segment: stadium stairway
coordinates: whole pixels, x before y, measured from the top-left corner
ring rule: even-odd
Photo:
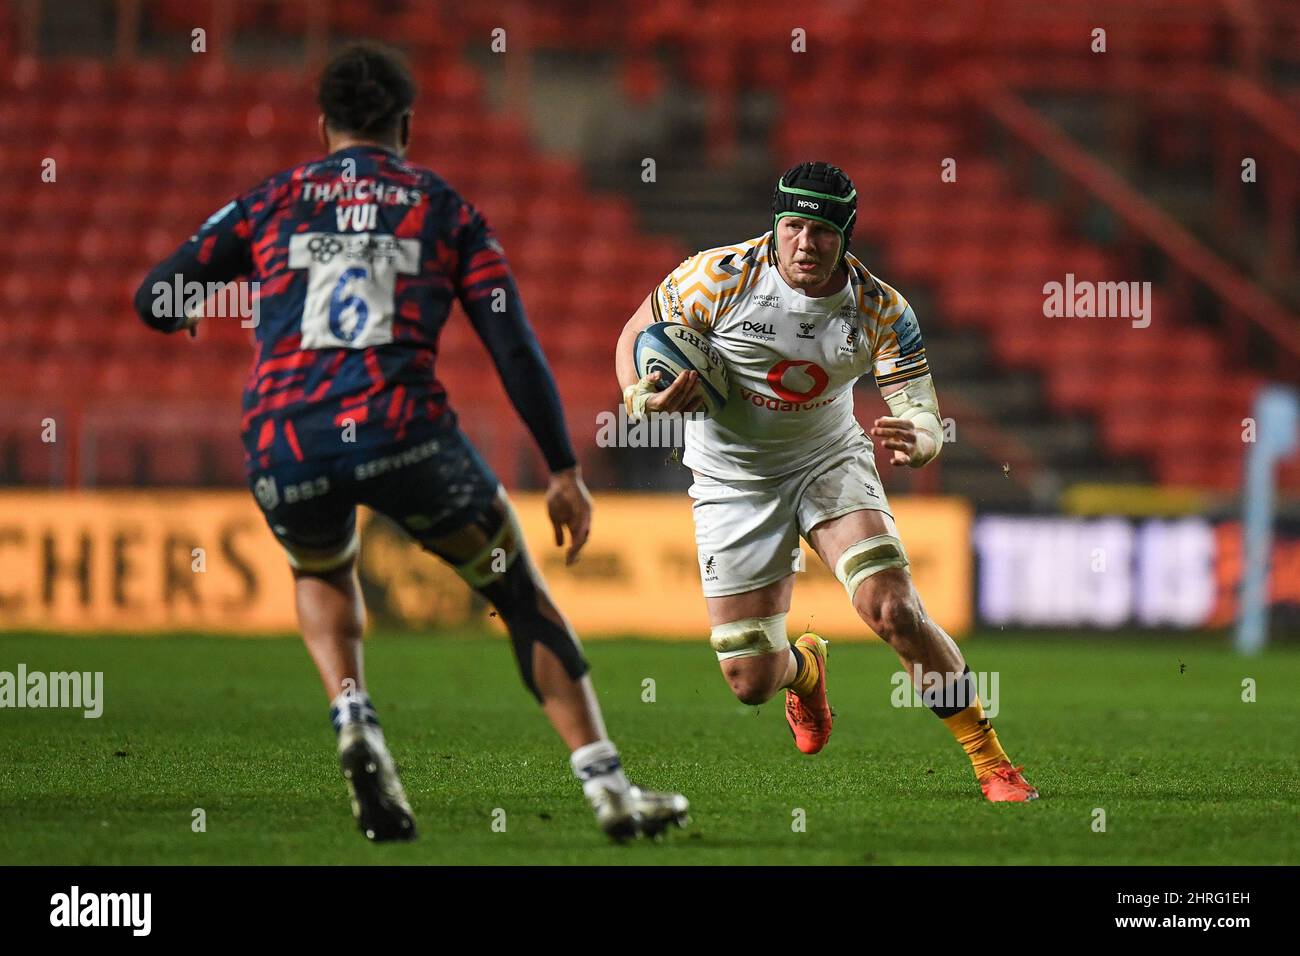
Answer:
[[[1294,311],[1300,311],[1300,269],[1293,268],[1294,259],[1276,259],[1277,246],[1286,244],[1294,253],[1300,241],[1300,207],[1297,203],[1294,171],[1300,168],[1300,102],[1294,108],[1266,88],[1239,83],[1233,92],[1257,107],[1251,116],[1231,114],[1228,99],[1206,105],[1201,98],[1136,91],[1106,97],[1044,89],[1032,98],[1034,107],[1108,167],[1122,174],[1137,190],[1190,230],[1202,244]],[[1257,182],[1246,185],[1239,183],[1241,155],[1247,152],[1257,161]],[[1290,236],[1281,236],[1271,217],[1284,216],[1291,212]],[[1205,83],[1223,84],[1220,75],[1208,74]],[[1117,124],[1116,113],[1125,117]]]

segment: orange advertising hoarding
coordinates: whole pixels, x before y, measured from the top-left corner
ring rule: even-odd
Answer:
[[[253,633],[294,629],[292,578],[282,552],[247,492],[5,492],[0,495],[0,627],[145,632],[175,629]]]
[[[177,630],[215,631],[249,635],[295,631],[292,579],[281,551],[247,492],[0,492],[0,628],[143,633]],[[519,494],[514,499],[526,537],[558,604],[584,638],[612,635],[706,639],[709,626],[700,587],[689,500],[685,495],[598,495],[591,538],[579,562],[566,568],[562,549],[555,549],[541,494]],[[361,579],[372,620],[376,625],[415,628],[477,627],[490,622],[486,608],[448,568],[410,543],[387,520],[362,512]],[[960,634],[971,625],[971,506],[958,498],[902,499],[892,502],[919,590],[931,616],[951,633]],[[813,627],[836,638],[869,637],[832,574],[808,551],[797,581],[790,619],[792,628]]]
[[[555,599],[581,632],[658,635],[707,639],[709,624],[701,589],[689,498],[684,495],[624,495],[598,501],[593,532],[581,562],[566,569],[561,552],[546,544],[552,534],[539,500],[520,501],[520,519]],[[970,505],[959,499],[920,498],[891,500],[919,591],[930,615],[951,634],[963,632],[970,627],[971,599]],[[871,636],[852,608],[842,585],[805,544],[802,572],[797,575],[789,621],[794,634],[810,624],[821,633],[842,639]]]

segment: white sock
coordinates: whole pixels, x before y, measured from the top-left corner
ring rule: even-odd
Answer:
[[[572,753],[570,762],[575,776],[582,782],[584,794],[589,797],[603,790],[618,792],[628,791],[630,785],[623,771],[616,747],[607,739],[582,746]]]
[[[367,693],[353,690],[344,690],[332,701],[330,707],[330,718],[336,732],[340,731],[345,723],[360,722],[379,726],[376,713]]]

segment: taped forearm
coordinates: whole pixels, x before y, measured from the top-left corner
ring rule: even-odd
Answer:
[[[915,468],[923,465],[937,457],[943,446],[943,430],[932,376],[927,374],[904,383],[902,388],[884,397],[894,417],[905,419],[912,423],[917,433],[917,449],[911,463]]]

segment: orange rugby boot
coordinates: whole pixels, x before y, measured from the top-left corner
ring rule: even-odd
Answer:
[[[983,793],[990,802],[1023,802],[1038,799],[1039,792],[1025,780],[1021,773],[1022,767],[1013,766],[1008,760],[996,767],[980,782]]]
[[[795,645],[809,648],[818,665],[819,672],[815,688],[802,698],[790,689],[786,689],[786,716],[797,747],[803,754],[817,754],[827,743],[831,734],[833,715],[827,699],[826,676],[828,646],[825,640],[813,633],[805,633],[796,640]]]

